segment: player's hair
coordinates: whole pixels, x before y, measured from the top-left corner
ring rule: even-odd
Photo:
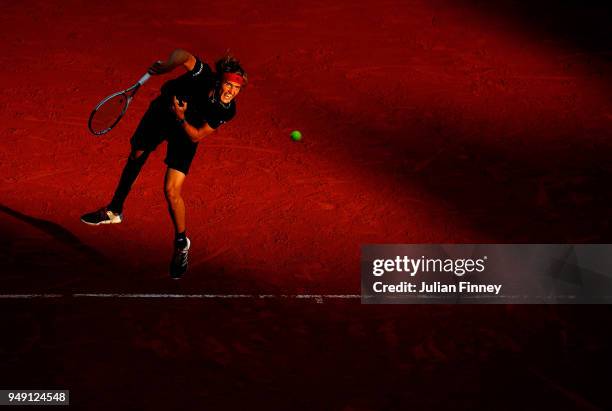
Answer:
[[[248,84],[248,78],[246,72],[240,64],[240,61],[229,53],[221,58],[215,63],[215,67],[217,75],[221,77],[225,73],[233,73],[241,75],[244,79],[243,88]]]

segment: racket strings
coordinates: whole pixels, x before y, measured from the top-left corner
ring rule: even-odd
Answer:
[[[95,134],[100,134],[112,128],[120,120],[126,109],[129,102],[128,96],[122,93],[110,98],[101,104],[91,115],[89,124],[91,131]]]

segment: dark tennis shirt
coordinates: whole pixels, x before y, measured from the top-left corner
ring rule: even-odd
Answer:
[[[168,81],[162,86],[160,99],[163,101],[164,105],[169,103],[171,108],[173,95],[187,103],[187,109],[185,113],[186,122],[197,128],[201,128],[206,122],[212,129],[217,129],[220,125],[229,121],[235,116],[236,110],[235,100],[226,105],[219,100],[219,81],[209,65],[197,58],[194,69],[174,79]]]

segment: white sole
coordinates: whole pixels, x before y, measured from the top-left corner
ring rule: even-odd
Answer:
[[[86,224],[92,226],[107,225],[114,224],[118,224],[122,223],[123,220],[115,221],[110,220],[97,223],[93,223],[85,221],[83,219],[79,220]]]

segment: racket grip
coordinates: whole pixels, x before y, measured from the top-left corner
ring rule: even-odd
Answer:
[[[141,86],[152,76],[149,73],[147,73],[141,77],[138,81],[138,82]]]

